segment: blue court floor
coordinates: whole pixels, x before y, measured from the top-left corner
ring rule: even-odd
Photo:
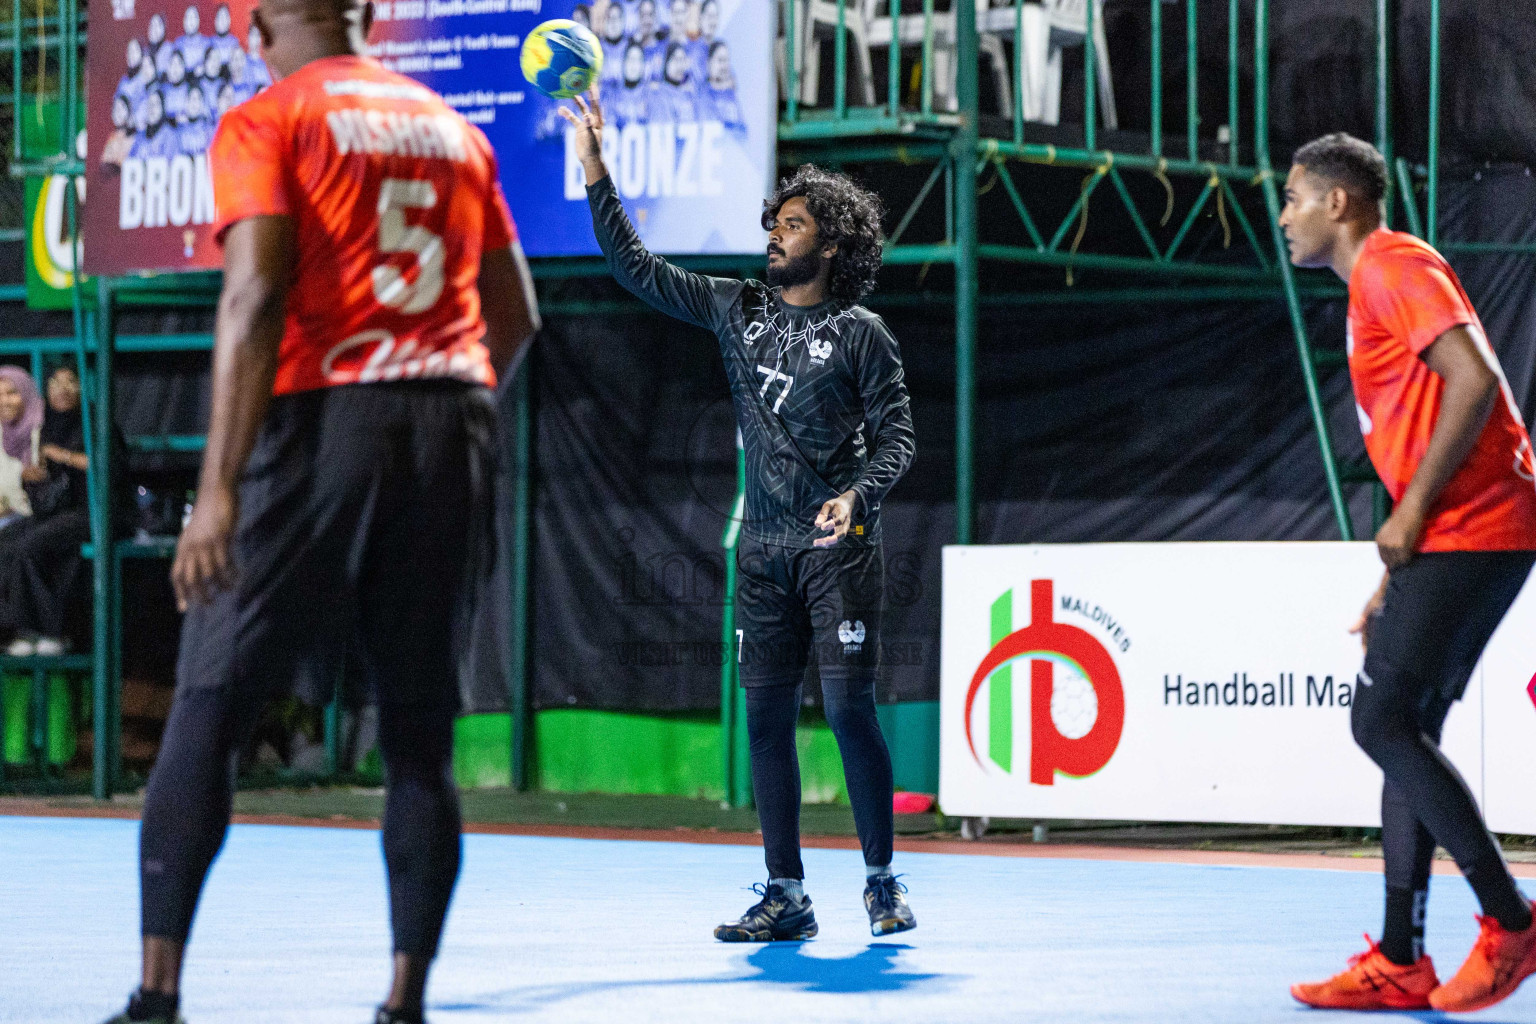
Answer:
[[[1359,872],[925,854],[898,854],[920,927],[888,941],[870,939],[860,901],[862,869],[856,852],[808,851],[805,859],[822,935],[814,942],[753,947],[715,943],[710,928],[753,901],[744,888],[762,875],[759,851],[752,847],[468,835],[463,870],[430,996],[429,1019],[436,1022],[826,1022],[972,1024],[976,1022],[1335,1022],[1353,1018],[1296,1008],[1286,992],[1290,981],[1325,976],[1361,947],[1360,931],[1379,929],[1379,877]],[[382,869],[377,832],[342,829],[235,826],[203,899],[185,980],[184,1010],[192,1024],[365,1024],[385,987],[388,948]],[[136,821],[0,818],[0,1022],[95,1024],[121,1007],[137,970]],[[1454,970],[1474,940],[1474,903],[1459,877],[1436,877],[1431,901],[1430,950],[1444,975]],[[1535,981],[1504,1004],[1465,1019],[1536,1023]],[[1426,1012],[1396,1019],[1451,1020]]]

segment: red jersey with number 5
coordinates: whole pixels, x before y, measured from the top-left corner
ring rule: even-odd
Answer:
[[[238,220],[261,215],[287,215],[295,221],[297,253],[273,393],[283,394],[351,383],[449,377],[490,386],[496,378],[482,340],[485,331],[477,285],[482,252],[509,246],[517,235],[498,183],[495,157],[485,136],[429,89],[364,57],[338,56],[315,61],[222,116],[210,152],[217,212],[217,238]]]
[[[1348,362],[1367,452],[1392,499],[1400,501],[1428,448],[1440,411],[1445,384],[1421,356],[1441,336],[1457,326],[1466,328],[1487,365],[1497,375],[1500,391],[1487,423],[1473,448],[1432,505],[1418,551],[1536,550],[1536,480],[1531,443],[1512,394],[1472,304],[1451,267],[1430,245],[1409,234],[1381,229],[1369,235],[1350,277],[1347,328]]]

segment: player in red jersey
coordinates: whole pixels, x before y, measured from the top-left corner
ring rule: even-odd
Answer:
[[[358,0],[265,0],[252,16],[279,82],[223,117],[211,153],[226,273],[216,321],[212,414],[196,507],[180,541],[171,577],[185,618],[175,700],[146,794],[141,835],[143,973],[141,986],[115,1021],[177,1022],[182,956],[202,884],[228,830],[236,759],[267,697],[296,680],[324,684],[302,692],[324,699],[344,656],[354,655],[380,708],[379,734],[387,787],[383,831],[394,945],[394,982],[377,1022],[420,1024],[425,984],[458,871],[460,820],[450,754],[470,596],[492,562],[495,417],[490,389],[539,326],[532,287],[486,138],[432,92],[362,56],[372,9]]]
[[[1519,890],[1482,819],[1474,797],[1438,746],[1445,717],[1536,562],[1536,474],[1529,435],[1470,300],[1447,262],[1426,242],[1382,226],[1388,168],[1374,146],[1338,133],[1308,143],[1294,155],[1281,220],[1295,265],[1332,268],[1348,285],[1347,358],[1368,455],[1396,505],[1375,539],[1387,572],[1356,625],[1367,651],[1352,707],[1353,737],[1384,773],[1382,835],[1386,880],[1384,936],[1334,979],[1292,987],[1294,997],[1309,1005],[1334,1008],[1475,1010],[1505,999],[1536,967],[1532,904]],[[1481,935],[1459,973],[1441,985],[1423,948],[1423,925],[1431,861],[1437,844],[1450,852],[1482,904]]]

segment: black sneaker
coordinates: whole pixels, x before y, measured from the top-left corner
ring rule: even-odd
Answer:
[[[738,921],[722,924],[716,927],[713,934],[719,941],[734,942],[761,942],[810,939],[819,933],[812,909],[812,902],[808,896],[796,901],[787,896],[783,888],[776,884],[756,884],[752,890],[763,898],[746,911]]]
[[[864,900],[870,921],[872,935],[879,936],[909,930],[916,927],[915,917],[904,896],[908,889],[893,875],[887,874],[871,878],[864,891]]]
[[[130,997],[128,1007],[121,1013],[107,1020],[104,1024],[187,1024],[176,1009],[164,1010],[165,1009],[152,1010],[146,1006],[142,992],[136,990]]]

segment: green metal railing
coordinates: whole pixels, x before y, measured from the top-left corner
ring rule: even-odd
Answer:
[[[902,32],[898,3],[887,5],[891,22],[886,103],[882,108],[851,108],[846,103],[849,63],[845,27],[851,0],[838,0],[831,108],[806,110],[799,90],[799,45],[808,35],[796,24],[797,4],[784,2],[787,97],[780,137],[787,163],[801,160],[933,162],[935,168],[892,232],[884,259],[891,265],[951,264],[955,271],[956,377],[956,540],[970,543],[974,524],[974,373],[980,261],[1061,268],[1072,285],[1081,271],[1165,280],[1175,287],[1201,282],[1233,291],[1208,293],[1213,300],[1239,297],[1257,288],[1286,301],[1335,520],[1346,539],[1353,534],[1304,321],[1303,294],[1340,294],[1338,285],[1292,271],[1277,227],[1278,197],[1268,150],[1268,0],[1258,0],[1254,30],[1256,64],[1251,163],[1243,162],[1240,4],[1232,0],[1225,5],[1225,145],[1201,132],[1199,37],[1203,22],[1195,0],[1185,0],[1186,147],[1177,157],[1166,153],[1163,3],[1148,0],[1151,24],[1149,130],[1143,142],[1122,131],[1108,148],[1099,144],[1096,3],[1084,4],[1082,121],[1076,144],[1060,144],[1066,128],[1034,129],[1026,120],[1025,20],[1022,2],[1013,5],[1012,117],[986,122],[993,130],[1006,121],[1006,133],[982,132],[978,75],[980,55],[976,5],[959,0],[944,15],[954,26],[957,114],[935,113],[932,102],[936,12],[930,0],[923,5],[923,47],[913,76],[921,87],[916,105],[900,105]],[[1107,183],[1110,204],[1124,215],[1145,253],[1088,251],[1082,247],[1089,208]],[[976,190],[983,170],[1000,186],[1029,244],[987,241],[978,219]],[[1040,207],[1062,188],[1021,188],[1013,173],[1020,166],[1084,173],[1075,201],[1059,219],[1044,220]],[[942,239],[915,241],[906,237],[919,209],[935,195],[942,180],[946,230]],[[1167,199],[1161,214],[1143,211],[1126,177],[1148,175],[1161,184]],[[1209,221],[1213,207],[1223,226],[1222,250],[1214,259],[1201,247],[1188,247],[1196,227]],[[1199,189],[1175,221],[1176,192],[1170,178],[1198,181]],[[1256,229],[1248,207],[1265,213],[1272,227],[1265,239]]]
[[[915,198],[896,220],[884,258],[893,265],[953,267],[952,289],[876,296],[876,307],[954,306],[956,373],[956,540],[975,540],[974,431],[979,309],[1054,303],[1284,301],[1322,460],[1329,500],[1342,536],[1353,536],[1343,487],[1373,478],[1359,466],[1342,465],[1333,451],[1318,374],[1343,365],[1337,350],[1315,349],[1308,339],[1304,301],[1343,295],[1333,279],[1291,269],[1276,220],[1281,200],[1268,137],[1270,0],[1253,3],[1254,91],[1251,124],[1244,124],[1241,3],[1184,4],[1184,53],[1166,52],[1162,0],[1150,0],[1149,131],[1143,136],[1099,129],[1097,5],[1087,0],[1083,27],[1082,125],[1044,128],[1026,118],[1025,8],[986,8],[987,19],[1010,18],[1014,41],[1011,117],[983,117],[980,107],[978,10],[970,0],[923,0],[919,14],[902,16],[900,0],[873,4],[891,23],[884,94],[872,105],[850,102],[851,18],[863,15],[852,0],[837,0],[829,106],[806,103],[801,95],[802,8],[782,2],[786,91],[779,129],[780,163],[898,161],[932,166]],[[0,355],[73,354],[87,386],[95,636],[91,658],[96,715],[95,792],[107,796],[117,784],[121,558],[167,553],[166,541],[136,546],[112,540],[109,481],[116,470],[107,444],[114,352],[207,350],[209,336],[117,335],[118,312],[124,305],[207,306],[218,289],[218,275],[101,280],[91,295],[73,286],[73,337],[0,340]],[[78,0],[58,0],[58,12],[38,27],[13,0],[10,33],[1,50],[12,58],[11,110],[20,112],[46,82],[28,91],[24,64],[41,46],[56,70],[54,92],[62,113],[57,152],[38,158],[13,141],[12,173],[83,173],[74,153],[84,21]],[[527,371],[516,380],[511,641],[508,653],[514,786],[527,788],[532,731],[528,683],[533,412]],[[1391,98],[1397,0],[1376,0],[1376,139],[1394,172],[1395,202],[1409,230],[1437,241],[1441,0],[1426,0],[1430,15],[1429,155],[1423,173],[1426,197],[1421,218],[1411,166],[1394,152]],[[721,680],[722,768],[728,801],[743,802],[750,796],[739,689],[735,684],[731,541],[740,515],[726,525],[727,600],[721,630],[726,653]],[[1061,270],[1071,287],[981,292],[984,265]],[[534,275],[542,283],[607,274],[601,259],[537,260]],[[1119,247],[1105,251],[1084,231],[1090,208],[1107,206],[1126,221]],[[1225,83],[1224,138],[1201,117],[1200,85],[1220,74]],[[547,315],[627,313],[633,302],[564,300],[544,303]],[[738,275],[759,271],[760,258],[711,256],[678,260],[691,268]],[[1448,253],[1536,253],[1536,245],[1469,241],[1447,243]],[[935,81],[936,57],[942,45],[953,53],[955,112],[938,109],[950,83]],[[1171,69],[1185,74],[1184,123],[1170,123],[1167,83]],[[200,437],[134,438],[141,451],[197,451]],[[1227,47],[1201,60],[1200,31],[1223,16]],[[943,203],[942,235],[916,239],[921,213],[927,203]],[[72,188],[66,206],[72,235],[79,217]],[[25,289],[0,286],[0,301],[17,301]],[[922,28],[916,40],[902,32],[905,17]],[[1084,288],[1075,274],[1109,278]],[[1051,198],[1071,197],[1064,216]],[[1220,250],[1213,241],[1215,220],[1222,223]]]
[[[923,3],[923,43],[913,72],[920,94],[905,106],[900,101],[903,38],[898,2],[888,4],[887,95],[883,108],[856,108],[846,105],[849,64],[845,25],[856,0],[837,0],[832,107],[808,110],[799,92],[799,44],[809,35],[796,29],[797,5],[785,0],[786,108],[780,128],[781,162],[932,161],[934,169],[890,235],[885,258],[892,265],[950,264],[955,270],[956,380],[956,539],[969,543],[974,515],[972,428],[978,261],[1064,268],[1069,286],[1076,270],[1164,280],[1176,285],[1160,294],[1170,300],[1198,280],[1208,301],[1238,301],[1257,292],[1284,301],[1323,467],[1328,498],[1342,538],[1355,535],[1344,492],[1346,483],[1374,485],[1374,517],[1379,523],[1387,502],[1368,465],[1343,465],[1334,450],[1318,373],[1344,365],[1336,350],[1314,348],[1308,336],[1304,299],[1342,296],[1342,288],[1326,274],[1292,269],[1277,221],[1282,203],[1270,148],[1269,83],[1271,0],[1253,4],[1254,91],[1251,129],[1242,124],[1241,3],[1231,0],[1225,5],[1225,138],[1203,131],[1199,87],[1210,67],[1199,56],[1199,38],[1213,12],[1185,0],[1186,151],[1175,158],[1167,153],[1163,0],[1150,0],[1149,129],[1144,142],[1122,131],[1100,146],[1094,2],[1085,3],[1081,126],[1036,129],[1026,120],[1025,13],[1022,0],[1010,6],[1014,44],[1011,119],[984,119],[978,106],[976,9],[966,0],[953,0],[949,10],[936,13],[932,0]],[[1394,172],[1396,194],[1389,204],[1389,223],[1400,207],[1407,229],[1438,245],[1442,0],[1426,0],[1429,17],[1428,157],[1425,169],[1425,210],[1420,216],[1411,169],[1394,151],[1392,106],[1398,0],[1375,0],[1375,140]],[[1146,253],[1084,251],[1080,246],[1090,205],[1107,193]],[[976,171],[990,171],[989,185],[1000,184],[1028,244],[990,242],[975,218]],[[1075,201],[1053,228],[1039,208],[1062,187],[1020,188],[1011,168],[1021,165],[1085,172]],[[954,25],[957,114],[936,113],[933,106],[935,25],[941,17]],[[1224,224],[1224,251],[1235,232],[1242,258],[1209,258],[1186,249],[1193,230],[1208,217],[1213,203]],[[908,230],[943,181],[944,237],[914,242]],[[1141,210],[1126,177],[1148,173],[1164,185],[1168,202],[1160,219]],[[1533,243],[1457,241],[1442,246],[1449,254],[1536,254]],[[1203,186],[1168,233],[1176,202],[1172,178],[1203,180]],[[987,302],[1033,302],[1033,298],[988,295]],[[1261,237],[1249,208],[1270,222]],[[1103,290],[1078,292],[1084,302]]]

